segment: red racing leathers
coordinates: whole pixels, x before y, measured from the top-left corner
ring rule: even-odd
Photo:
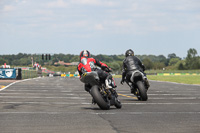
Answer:
[[[81,57],[80,63],[79,63],[78,67],[78,71],[81,77],[82,75],[82,74],[86,72],[97,71],[97,72],[99,76],[100,80],[101,83],[105,83],[106,78],[108,77],[108,73],[107,73],[104,71],[100,69],[97,69],[96,65],[97,66],[98,66],[102,68],[103,69],[108,68],[108,66],[104,63],[101,62],[97,59],[85,57]],[[89,84],[85,84],[85,90],[89,92],[89,91],[91,87]]]
[[[102,68],[104,67],[108,68],[108,66],[104,63],[100,62],[98,59],[83,57],[82,56],[80,62],[78,66],[78,71],[81,77],[81,75],[85,72],[89,72],[97,70],[96,69],[96,65]]]

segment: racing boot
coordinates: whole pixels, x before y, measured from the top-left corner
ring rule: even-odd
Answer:
[[[106,79],[105,81],[106,89],[110,89],[113,88],[111,82],[113,82],[109,79]]]
[[[135,92],[134,88],[131,88],[131,93],[133,93],[134,95]]]
[[[96,102],[94,101],[94,97],[92,100],[92,104],[94,104],[95,106]]]
[[[108,98],[111,99],[112,98],[110,90],[111,90],[115,87],[116,89],[116,86],[113,86],[113,82],[112,79],[108,79],[108,77],[105,81],[106,89],[106,93],[108,94]]]
[[[150,86],[149,82],[147,78],[146,77],[144,81],[147,91]]]
[[[131,87],[131,93],[135,95],[137,95],[137,93],[136,89],[132,86]]]

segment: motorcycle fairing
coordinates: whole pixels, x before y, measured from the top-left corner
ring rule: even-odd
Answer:
[[[131,82],[134,82],[134,79],[137,75],[137,77],[141,77],[142,79],[143,80],[144,80],[144,76],[145,77],[143,73],[138,70],[136,70],[132,73],[131,80],[130,78]]]
[[[91,86],[95,85],[99,85],[99,81],[98,83],[99,79],[99,77],[96,71],[91,71],[93,72],[87,72],[83,74],[80,80],[81,80],[81,82],[90,84]]]

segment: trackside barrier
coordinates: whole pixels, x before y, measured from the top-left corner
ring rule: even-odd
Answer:
[[[0,68],[0,79],[15,79],[19,80],[22,79],[22,72],[21,68]]]
[[[188,75],[200,75],[200,73],[147,73],[147,75],[152,75],[165,76],[175,76]],[[61,74],[61,77],[77,77],[81,75],[73,74]]]
[[[174,75],[174,76],[187,75],[200,75],[200,73],[157,73],[157,75],[166,76],[170,76]]]
[[[22,79],[26,79],[38,77],[38,71],[34,70],[22,70]]]
[[[16,79],[17,75],[16,73],[16,69],[12,68],[0,68],[0,79]]]
[[[80,75],[74,74],[61,74],[61,77],[76,77]]]
[[[66,74],[61,74],[61,77],[66,77]]]

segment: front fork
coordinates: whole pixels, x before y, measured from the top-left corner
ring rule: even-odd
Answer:
[[[106,89],[101,88],[101,93],[102,91],[104,96],[109,98],[110,101],[112,98],[112,96],[115,96],[117,99],[118,95],[115,89],[116,88],[104,88]]]

